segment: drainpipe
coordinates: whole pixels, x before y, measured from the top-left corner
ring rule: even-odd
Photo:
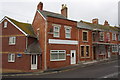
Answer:
[[[44,70],[48,70],[47,69],[46,57],[47,47],[47,21],[45,21],[45,44],[43,45],[45,45],[44,58]]]
[[[78,65],[80,62],[80,49],[79,46],[80,48],[79,43],[80,43],[79,40],[79,28],[78,30]]]

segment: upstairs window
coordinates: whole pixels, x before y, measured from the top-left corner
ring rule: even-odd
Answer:
[[[65,38],[71,38],[71,27],[66,27],[65,25]]]
[[[87,31],[83,31],[83,41],[88,41],[88,36],[87,38],[88,32]]]
[[[60,37],[60,27],[58,26],[54,26],[54,32],[53,36],[56,37]]]
[[[114,33],[112,33],[112,40],[116,40],[116,34]]]
[[[100,41],[104,41],[104,32],[100,32],[99,34],[100,36]]]
[[[8,62],[15,62],[15,54],[8,54]]]
[[[9,45],[15,45],[16,43],[16,37],[9,37]]]
[[[118,41],[120,41],[120,32],[118,35]]]
[[[4,28],[7,28],[7,22],[5,20],[4,24]]]

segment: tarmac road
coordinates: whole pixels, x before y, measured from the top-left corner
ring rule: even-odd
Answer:
[[[2,78],[118,78],[118,72],[119,74],[118,69],[120,66],[118,65],[118,61],[116,60],[114,61],[103,63],[96,64],[84,67],[77,68],[73,70],[65,71],[61,72],[57,72],[46,74],[40,75],[42,74],[38,75],[40,74],[36,75],[33,75],[35,74],[28,76],[30,75],[22,76],[7,76]]]

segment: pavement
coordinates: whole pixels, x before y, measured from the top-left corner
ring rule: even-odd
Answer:
[[[21,72],[7,73],[2,73],[3,78],[5,76],[20,76],[33,75],[39,75],[50,74],[55,73],[68,71],[77,69],[77,68],[90,66],[93,65],[100,63],[103,63],[113,61],[119,59],[117,58],[112,58],[108,59],[98,60],[91,61],[81,62],[78,64],[72,65],[65,67],[53,69],[49,69],[45,71],[29,72]]]

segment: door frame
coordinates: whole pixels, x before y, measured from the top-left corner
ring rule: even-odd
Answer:
[[[38,69],[38,55],[36,54],[31,54],[31,66],[31,70],[35,70]],[[36,65],[35,66],[37,67],[33,68],[32,62],[33,58],[32,56],[36,56]]]
[[[76,64],[76,50],[71,50],[70,53],[70,64]],[[74,63],[71,62],[73,62],[72,58],[73,60],[72,55],[74,52]]]

